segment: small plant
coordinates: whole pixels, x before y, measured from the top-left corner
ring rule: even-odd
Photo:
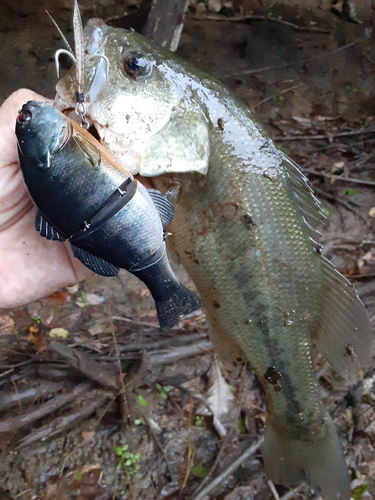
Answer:
[[[161,386],[160,384],[156,384],[156,388],[159,392],[162,399],[167,400],[168,398],[168,393],[170,390],[170,388],[166,386]]]
[[[195,426],[201,426],[203,423],[203,418],[201,416],[197,415],[196,414],[195,421]]]
[[[123,442],[122,446],[116,447],[116,453],[119,458],[119,463],[118,461],[117,469],[119,470],[123,469],[130,475],[137,473],[140,467],[140,453],[138,452],[134,454],[129,451],[129,445]]]

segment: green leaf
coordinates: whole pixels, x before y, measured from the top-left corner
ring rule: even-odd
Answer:
[[[329,214],[329,212],[327,208],[322,208],[322,211],[324,215],[328,218]]]
[[[245,421],[242,419],[241,418],[238,422],[238,430],[239,430],[241,434],[246,434],[246,428]]]
[[[161,392],[160,395],[162,399],[166,400],[168,399],[168,395],[164,392]]]
[[[191,473],[195,476],[202,479],[206,477],[208,473],[208,469],[206,467],[202,466],[199,466],[192,468]]]
[[[156,388],[160,391],[162,390],[162,386],[160,384],[156,384]]]
[[[353,88],[352,91],[357,93],[358,92],[360,91],[356,88]]]
[[[277,97],[278,102],[279,101],[283,101],[284,99],[285,98],[281,95]]]
[[[123,452],[122,448],[121,447],[117,447],[116,449],[116,453],[118,456],[122,456]]]
[[[134,424],[138,426],[142,424],[140,423],[142,423],[140,419],[135,419],[134,422]]]
[[[142,395],[138,394],[137,397],[139,402],[141,406],[145,407],[147,406],[147,402],[146,401]]]
[[[87,297],[86,293],[82,290],[81,291],[81,297],[82,303],[86,306],[88,306]]]
[[[355,194],[355,190],[351,189],[348,189],[346,193],[347,195],[352,196]]]
[[[164,392],[166,392],[166,393],[170,392],[170,387],[166,386],[164,387],[163,388]]]
[[[133,461],[132,459],[127,459],[125,462],[125,466],[129,466],[132,465]]]

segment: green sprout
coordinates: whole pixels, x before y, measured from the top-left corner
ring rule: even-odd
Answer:
[[[81,298],[82,303],[87,307],[88,307],[88,304],[86,292],[85,293],[82,289],[80,292]]]
[[[322,211],[326,218],[327,217],[328,219],[329,215],[329,212],[327,208],[322,208]]]
[[[167,400],[168,398],[168,393],[170,390],[170,388],[166,386],[161,386],[160,384],[156,384],[156,388],[159,392],[162,399]]]
[[[202,479],[206,477],[208,473],[208,469],[206,467],[202,466],[197,466],[191,469],[191,473],[196,477]]]
[[[119,458],[119,461],[117,465],[117,469],[119,470],[123,469],[130,475],[137,473],[140,467],[140,452],[135,453],[135,454],[129,451],[129,445],[123,442],[122,446],[116,447],[116,453]]]
[[[355,190],[351,189],[348,189],[346,193],[347,195],[352,196],[355,194]]]
[[[41,324],[41,316],[39,315],[37,315],[32,318],[37,324]]]
[[[144,397],[140,394],[138,394],[137,397],[139,402],[142,407],[146,407],[147,405],[147,403]]]
[[[203,423],[203,418],[201,416],[197,415],[196,414],[195,421],[195,426],[201,426]]]

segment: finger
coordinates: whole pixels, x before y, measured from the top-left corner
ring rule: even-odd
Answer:
[[[46,99],[42,96],[28,89],[19,89],[9,96],[0,108],[0,149],[1,153],[0,164],[0,168],[8,165],[13,162],[17,161],[17,142],[15,132],[15,127],[17,115],[23,104],[24,104],[30,100],[40,100],[45,101]]]

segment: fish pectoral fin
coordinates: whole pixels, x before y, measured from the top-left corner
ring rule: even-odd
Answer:
[[[118,267],[103,259],[94,255],[89,252],[71,244],[71,246],[74,256],[80,260],[85,266],[95,273],[102,276],[109,277],[113,277],[117,275],[119,271]]]
[[[205,175],[208,170],[210,148],[209,143],[209,133],[208,126],[203,116],[200,112],[193,110],[188,111],[179,106],[166,125],[157,133],[152,137],[146,145],[139,170],[139,174],[143,176],[150,177],[158,176],[167,173],[180,173],[195,172]]]
[[[354,287],[345,277],[340,274],[328,260],[321,256],[322,262],[323,279],[321,299],[322,307],[322,315],[318,331],[314,338],[320,350],[326,359],[330,362],[334,369],[349,379],[361,369],[371,365],[375,338],[374,332],[365,308]]]
[[[52,224],[47,221],[41,213],[37,209],[35,219],[35,228],[40,234],[42,236],[49,240],[59,241],[62,242],[66,240],[66,239]]]
[[[164,229],[169,226],[173,218],[174,212],[174,206],[158,189],[148,188],[148,191],[153,202],[157,209],[161,219],[162,223]]]

